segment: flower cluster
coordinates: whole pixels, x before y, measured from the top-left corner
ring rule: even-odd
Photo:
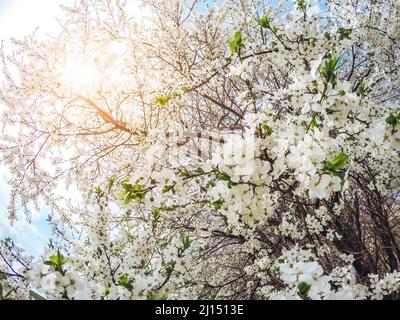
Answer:
[[[395,0],[380,3],[370,0],[359,2],[344,0],[325,4],[312,0],[270,2],[261,14],[259,2],[232,0],[213,2],[209,11],[198,10],[189,1],[161,0],[142,1],[153,14],[141,23],[129,17],[121,1],[82,1],[66,9],[63,33],[44,42],[31,37],[15,42],[16,50],[0,59],[5,78],[0,97],[7,107],[2,119],[5,134],[1,138],[0,151],[12,174],[10,216],[15,219],[20,204],[28,216],[32,204],[48,206],[57,242],[38,263],[24,262],[16,274],[27,281],[11,281],[13,274],[6,276],[6,286],[14,288],[17,298],[27,296],[57,299],[363,299],[400,298],[399,252],[400,124],[399,93],[400,47],[399,8]],[[64,80],[52,66],[68,58],[68,54],[91,62],[99,77],[88,86]],[[61,183],[78,190],[81,201],[73,201],[60,191]]]

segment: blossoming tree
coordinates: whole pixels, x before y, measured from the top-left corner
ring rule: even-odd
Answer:
[[[13,221],[21,210],[29,217],[31,209],[45,203],[50,209],[49,219],[56,237],[38,260],[28,257],[7,238],[0,245],[0,298],[69,299],[398,299],[400,295],[400,209],[399,205],[400,149],[399,71],[400,63],[400,6],[396,0],[259,1],[143,0],[150,15],[140,22],[128,14],[123,0],[80,0],[72,7],[66,7],[57,36],[38,37],[35,33],[21,40],[13,40],[13,52],[2,51],[1,65],[3,74],[0,96],[7,109],[2,118],[1,157],[12,173],[12,194],[9,215]],[[78,188],[83,201],[69,201],[68,188]]]

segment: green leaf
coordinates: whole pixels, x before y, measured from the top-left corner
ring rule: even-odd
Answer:
[[[215,187],[215,183],[212,181],[208,181],[205,186],[206,189],[211,189],[209,188]]]
[[[229,43],[230,49],[232,53],[236,53],[238,50],[238,49],[235,42],[233,41],[229,41]]]
[[[301,10],[307,9],[306,8],[306,4],[304,0],[298,0],[297,3],[297,8]]]
[[[108,192],[110,192],[113,187],[115,182],[115,178],[110,178],[108,182]]]
[[[183,170],[179,172],[179,176],[185,178],[189,178],[191,175],[191,173],[187,170]]]
[[[67,263],[72,261],[66,258],[58,251],[57,255],[53,255],[49,257],[49,259],[44,262],[47,265],[49,265],[60,268]]]
[[[41,295],[36,292],[32,290],[29,291],[29,296],[34,300],[49,300],[47,299]]]
[[[236,53],[239,52],[239,49],[244,47],[242,36],[241,32],[236,32],[232,40],[229,41],[229,45],[232,53]]]
[[[312,129],[317,128],[318,128],[318,122],[316,118],[316,116],[314,116],[311,122],[311,127]]]
[[[390,114],[386,119],[386,123],[387,123],[393,126],[394,127],[399,123],[400,119],[400,113],[396,116],[395,114],[391,113]]]
[[[325,110],[328,115],[332,115],[334,112],[334,110],[329,108],[326,108]]]
[[[174,186],[172,186],[166,185],[165,187],[164,185],[162,192],[165,193],[166,193],[174,189]]]
[[[358,87],[357,91],[357,95],[361,97],[365,96],[369,88],[366,86],[364,82],[361,82],[359,86]]]
[[[182,235],[182,242],[184,250],[188,249],[191,245],[192,241],[190,239],[188,235]]]
[[[138,184],[136,184],[132,186],[131,189],[136,192],[141,191],[143,189],[142,185]]]
[[[184,85],[181,89],[182,93],[186,94],[190,92],[190,91],[189,87],[185,86]]]
[[[129,290],[132,290],[133,288],[133,284],[131,279],[129,279],[127,275],[124,275],[120,277],[117,282],[119,286],[121,286]]]
[[[329,41],[330,39],[331,41],[331,37],[330,33],[326,32],[324,34],[324,38]]]
[[[221,209],[224,203],[224,200],[220,199],[221,200],[218,200],[212,203],[212,204],[215,208],[219,210],[220,209]]]
[[[159,296],[158,296],[154,294],[150,294],[147,298],[147,300],[152,301],[156,300],[157,301],[163,301],[168,300],[168,299],[167,295]]]
[[[200,167],[195,169],[195,173],[200,175],[205,174],[205,171]]]
[[[159,107],[161,108],[166,106],[171,99],[171,97],[167,95],[163,95],[155,97],[154,103]]]
[[[241,32],[236,32],[234,36],[234,41],[238,44],[240,44],[242,41],[242,37]]]
[[[130,179],[131,178],[127,177],[119,183],[121,184],[119,185],[123,186],[127,184],[128,182],[129,184]]]
[[[351,37],[350,38],[352,31],[351,29],[343,28],[339,28],[338,31],[340,35],[339,39],[341,40],[346,39],[350,39]]]
[[[307,297],[308,294],[311,287],[312,286],[304,282],[300,282],[297,287],[299,295],[304,298]]]
[[[132,184],[128,183],[124,184],[122,186],[126,192],[130,192],[132,189]]]
[[[158,220],[161,214],[161,208],[157,208],[152,211],[152,215],[154,219],[154,220]]]
[[[148,191],[145,191],[143,186],[139,184],[134,184],[128,183],[130,178],[126,178],[119,184],[123,187],[124,191],[119,194],[118,197],[119,200],[124,200],[124,204],[127,205],[133,200],[140,202],[144,199]]]
[[[344,153],[341,153],[333,159],[329,161],[325,161],[323,167],[326,170],[330,171],[334,173],[344,168],[347,163],[349,159],[349,157],[348,155]]]
[[[264,16],[260,18],[257,21],[260,26],[264,28],[270,28],[270,24],[271,20],[268,17]]]
[[[265,135],[269,136],[273,133],[273,129],[268,125],[267,124],[263,124],[262,127],[263,131]]]
[[[95,193],[100,196],[103,196],[104,195],[104,191],[99,187],[96,187],[95,189]]]
[[[344,168],[344,167],[347,163],[349,159],[349,157],[348,155],[344,153],[340,153],[339,155],[334,158],[331,162],[335,167],[335,169],[340,169]]]
[[[334,56],[329,59],[330,60],[325,61],[325,63],[320,69],[320,73],[323,77],[324,78],[326,83],[331,83],[332,87],[335,87],[337,83],[337,80],[335,72],[337,69],[340,58]]]
[[[223,181],[231,181],[231,177],[226,173],[225,172],[221,172],[217,175],[217,179]]]
[[[124,200],[124,205],[126,205],[130,204],[133,199],[132,194],[130,191],[128,194],[127,192],[127,195]]]

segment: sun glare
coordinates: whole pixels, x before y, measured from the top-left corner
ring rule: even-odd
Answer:
[[[100,80],[100,73],[96,67],[95,63],[91,63],[77,62],[75,61],[66,63],[61,69],[61,79],[64,85],[66,85],[77,91],[87,91],[95,87]]]

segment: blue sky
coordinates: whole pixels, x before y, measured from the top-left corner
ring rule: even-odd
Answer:
[[[13,37],[19,38],[32,31],[35,27],[39,27],[43,30],[50,30],[55,23],[54,17],[59,11],[59,4],[68,2],[67,1],[53,0],[0,0],[0,40],[12,38]],[[29,224],[23,218],[11,226],[8,220],[7,205],[8,207],[10,189],[7,182],[10,177],[6,169],[0,165],[0,238],[11,236],[19,246],[23,248],[30,254],[37,256],[42,252],[42,248],[47,244],[51,235],[50,228],[46,220],[47,212],[44,208],[39,214],[34,215],[33,223]],[[0,112],[2,107],[0,104]]]
[[[9,223],[7,208],[9,201],[9,197],[10,189],[7,182],[9,179],[9,175],[6,169],[0,165],[0,238],[3,238],[7,236],[11,236],[19,246],[25,249],[28,253],[36,256],[40,254],[43,248],[48,242],[51,233],[49,225],[46,220],[47,212],[44,208],[39,214],[35,214],[32,225],[28,223],[22,215],[19,220],[12,225]]]

